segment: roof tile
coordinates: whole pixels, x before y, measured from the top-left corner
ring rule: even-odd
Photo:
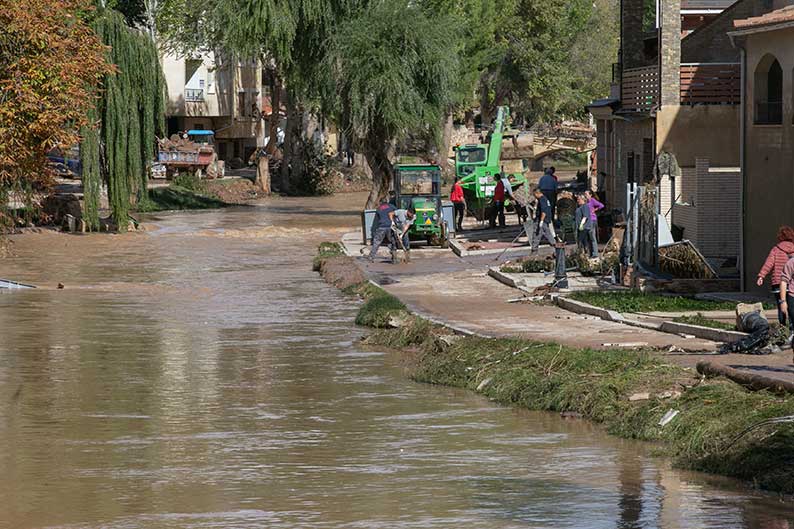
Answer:
[[[760,16],[737,20],[734,21],[734,27],[737,29],[746,29],[767,26],[781,23],[794,21],[794,4],[765,14]]]

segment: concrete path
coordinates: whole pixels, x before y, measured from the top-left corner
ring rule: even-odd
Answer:
[[[790,350],[767,356],[741,355],[717,355],[716,351],[720,344],[710,341],[634,327],[569,312],[553,305],[507,302],[524,296],[521,291],[504,285],[487,275],[487,268],[495,264],[492,256],[458,258],[448,250],[414,248],[411,263],[390,264],[384,251],[374,264],[360,257],[356,263],[373,280],[405,303],[415,313],[471,333],[501,337],[516,336],[574,346],[601,349],[618,347],[633,348],[654,348],[677,364],[689,367],[704,359],[771,377],[794,381],[794,367]],[[361,245],[360,234],[343,238],[351,255],[360,255]],[[541,254],[552,251],[541,248]]]

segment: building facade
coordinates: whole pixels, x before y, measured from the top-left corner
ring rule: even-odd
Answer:
[[[794,98],[794,7],[794,2],[775,0],[775,10],[763,15],[736,20],[730,35],[738,49],[742,50],[743,88],[743,125],[740,139],[744,174],[743,189],[743,259],[746,264],[743,275],[745,289],[756,290],[755,279],[768,251],[776,242],[776,232],[780,225],[794,225]]]
[[[596,120],[598,132],[597,165],[602,173],[599,184],[610,207],[628,211],[627,184],[631,182],[655,186],[658,192],[659,212],[670,226],[694,243],[705,256],[726,267],[742,266],[741,233],[742,178],[740,144],[742,110],[741,53],[731,42],[734,21],[769,12],[774,7],[772,1],[658,0],[655,5],[641,0],[621,0],[621,42],[619,60],[613,69],[613,86],[609,97],[592,103],[588,108]],[[680,171],[658,171],[655,164],[662,154],[676,161]]]
[[[263,108],[269,108],[269,99],[263,86],[263,65],[257,60],[240,61],[219,53],[208,53],[199,55],[182,57],[170,54],[163,54],[162,64],[168,88],[167,117],[169,135],[185,130],[198,129],[215,131],[216,150],[220,159],[228,162],[236,157],[245,161],[256,148],[263,145],[268,131],[267,122],[263,117]]]

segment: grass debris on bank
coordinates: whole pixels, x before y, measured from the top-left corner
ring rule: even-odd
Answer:
[[[794,442],[794,427],[790,425],[761,428],[735,440],[748,428],[769,418],[794,415],[794,396],[780,397],[766,391],[753,392],[725,379],[702,379],[692,370],[669,364],[650,352],[581,349],[520,339],[493,339],[473,337],[459,337],[451,343],[441,338],[451,331],[414,318],[403,328],[377,331],[367,340],[374,345],[411,348],[417,353],[410,373],[417,381],[471,389],[501,403],[540,411],[572,412],[604,425],[608,432],[621,437],[662,443],[661,453],[671,457],[677,466],[730,476],[749,481],[764,489],[794,494],[794,460],[790,455]],[[660,426],[660,420],[670,409],[679,413],[667,426]]]
[[[752,392],[724,378],[704,379],[692,369],[671,364],[651,351],[599,350],[571,347],[516,338],[486,338],[456,335],[449,329],[408,313],[397,299],[366,280],[362,273],[363,280],[355,284],[349,275],[344,292],[361,296],[365,300],[356,319],[357,323],[378,327],[367,339],[369,344],[400,349],[410,352],[409,372],[416,381],[470,389],[503,404],[550,412],[572,412],[603,425],[609,433],[623,437],[660,443],[660,452],[670,457],[678,467],[720,474],[745,480],[760,488],[790,494],[794,493],[794,459],[790,456],[794,441],[794,425],[783,424],[750,429],[767,419],[794,415],[794,395],[780,396],[767,391]],[[326,258],[325,263],[343,260],[346,265],[332,268],[321,266],[323,276],[333,284],[344,283],[334,274],[358,268],[350,257]],[[382,324],[398,313],[403,315],[397,328]],[[663,427],[659,422],[671,410],[679,413]]]
[[[642,292],[633,289],[633,291],[623,292],[608,291],[604,292],[594,291],[573,292],[569,297],[574,300],[583,302],[595,306],[623,313],[652,312],[678,312],[727,310],[734,311],[737,303],[729,301],[718,301],[686,297]]]

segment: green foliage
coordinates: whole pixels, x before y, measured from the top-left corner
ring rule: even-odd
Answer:
[[[681,316],[673,318],[674,322],[700,326],[725,330],[735,330],[735,325],[716,320],[711,319],[705,316],[701,312],[693,316]]]
[[[184,210],[213,209],[226,207],[229,205],[216,198],[198,193],[192,190],[176,186],[156,188],[149,191],[148,201],[139,203],[137,210],[141,212]]]
[[[318,247],[318,251],[313,260],[313,271],[320,271],[323,262],[328,258],[344,256],[345,253],[341,243],[335,242],[322,242]]]
[[[322,148],[312,141],[304,143],[305,154],[303,174],[298,176],[294,184],[294,193],[299,195],[316,196],[323,196],[330,195],[336,192],[342,187],[344,178],[331,159],[326,156]]]
[[[383,290],[368,284],[358,293],[367,299],[360,309],[354,322],[358,325],[376,328],[383,328],[387,327],[390,319],[393,315],[406,311],[406,307],[400,300]]]
[[[193,192],[204,193],[206,192],[206,185],[205,181],[201,179],[193,172],[184,171],[175,176],[172,181],[171,186],[185,189]]]
[[[623,437],[663,442],[662,449],[678,466],[727,475],[751,481],[763,488],[789,493],[794,492],[794,461],[790,456],[794,430],[791,426],[778,426],[778,433],[770,437],[771,428],[763,428],[736,441],[741,432],[767,418],[794,415],[794,396],[780,397],[764,392],[749,392],[737,384],[721,379],[702,381],[689,370],[669,364],[653,354],[619,350],[595,350],[574,348],[519,339],[494,339],[460,337],[448,346],[433,336],[448,334],[447,330],[416,318],[406,328],[377,331],[367,341],[371,343],[419,349],[411,375],[418,381],[466,388],[480,392],[494,401],[536,410],[579,413],[585,418],[604,424],[609,432]],[[679,410],[680,414],[664,427],[659,426],[659,420],[670,409]],[[628,401],[634,393],[650,393],[649,400]],[[670,392],[683,392],[678,399],[669,399]]]
[[[623,292],[613,292],[576,292],[571,294],[570,298],[596,306],[620,312],[673,312],[696,311],[725,310],[735,310],[736,302],[703,300],[679,296],[644,293],[639,291]]]
[[[451,20],[441,15],[430,16],[404,0],[386,0],[340,24],[328,43],[329,48],[325,63],[332,76],[327,96],[331,106],[340,112],[343,129],[357,138],[381,145],[404,138],[408,132],[438,128],[443,110],[452,102],[458,63],[457,51],[449,44],[455,42]]]
[[[537,273],[554,271],[555,265],[555,261],[553,257],[546,258],[527,258],[511,263],[507,263],[500,268],[501,271],[507,273]]]
[[[98,201],[98,186],[94,162],[105,161],[100,168],[108,187],[108,195],[113,215],[121,232],[126,229],[129,209],[134,199],[142,202],[146,200],[149,168],[154,157],[156,136],[165,131],[165,79],[160,65],[158,51],[150,36],[128,27],[123,16],[114,10],[101,10],[93,22],[94,29],[108,49],[108,60],[117,67],[117,73],[106,76],[102,84],[102,95],[96,110],[100,121],[98,142],[89,133],[82,145],[83,155],[91,159],[85,214],[89,226],[98,226],[98,214],[94,206]]]
[[[25,211],[30,212],[34,197],[47,191],[52,181],[47,159],[48,152],[54,148],[70,148],[79,141],[78,130],[92,125],[90,112],[95,96],[94,88],[101,78],[113,69],[105,60],[103,47],[85,20],[92,14],[90,0],[36,0],[16,1],[2,0],[0,5],[0,122],[0,206],[4,209],[8,198],[26,204]],[[0,212],[0,224],[13,223],[6,212]]]

